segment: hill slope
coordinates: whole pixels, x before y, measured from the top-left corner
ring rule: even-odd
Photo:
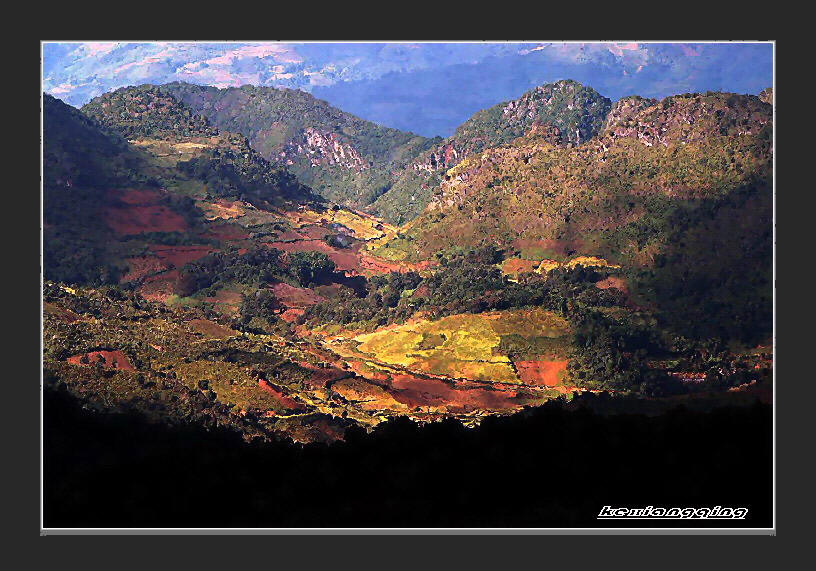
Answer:
[[[320,202],[281,165],[274,167],[241,135],[216,128],[173,95],[151,86],[119,90],[95,100],[81,112],[46,97],[45,271],[47,283],[45,301],[45,363],[50,379],[94,406],[142,410],[165,422],[227,423],[250,437],[285,434],[302,441],[335,440],[349,425],[373,426],[394,415],[407,415],[422,422],[455,417],[470,425],[577,390],[604,390],[669,398],[747,386],[771,378],[767,348],[771,313],[771,107],[757,98],[723,94],[685,95],[658,101],[629,96],[611,107],[571,82],[561,82],[562,96],[530,97],[535,113],[507,104],[500,123],[473,121],[453,143],[466,154],[437,158],[430,169],[405,167],[425,181],[430,204],[419,217],[400,230],[371,216]],[[559,101],[557,114],[546,101]]]
[[[309,189],[298,183],[286,169],[274,166],[261,156],[242,135],[216,129],[208,120],[174,97],[152,86],[145,85],[120,89],[95,98],[82,107],[82,112],[110,130],[163,157],[179,154],[176,164],[183,173],[206,182],[207,192],[223,198],[235,198],[242,196],[248,200],[273,204],[282,201],[310,201],[316,198]]]
[[[52,96],[43,94],[44,155],[43,160],[44,182],[44,252],[44,270],[46,278],[73,283],[104,283],[116,281],[119,270],[104,245],[112,242],[113,234],[99,216],[108,189],[150,184],[150,176],[142,170],[144,157],[121,137],[105,129],[94,120]]]
[[[710,327],[745,332],[749,322],[767,334],[770,330],[771,190],[771,107],[756,97],[717,93],[669,97],[659,102],[635,97],[617,101],[599,138],[575,148],[554,144],[534,133],[511,144],[471,156],[447,172],[424,215],[413,221],[401,246],[409,256],[426,259],[438,252],[491,244],[520,253],[522,257],[563,261],[578,255],[601,257],[628,268],[632,283],[640,283],[644,300],[660,304],[688,329]],[[740,315],[723,316],[737,306]],[[700,319],[689,319],[690,311]]]
[[[305,204],[320,207],[321,200],[283,168],[274,167],[251,148],[243,136],[219,131],[178,101],[150,87],[119,90],[91,101],[81,112],[52,97],[44,95],[44,239],[45,278],[68,283],[96,284],[117,283],[134,269],[127,261],[159,243],[175,247],[183,244],[205,249],[211,240],[207,235],[205,214],[231,201],[244,203],[244,208],[269,209],[291,209]]]
[[[579,144],[590,139],[600,131],[611,107],[611,101],[590,88],[571,80],[564,80],[536,87],[515,100],[504,102],[478,112],[457,128],[454,134],[432,149],[419,156],[399,177],[393,186],[372,205],[372,209],[391,221],[406,222],[419,214],[431,198],[431,189],[441,181],[443,171],[454,166],[467,157],[489,148],[508,143],[534,130],[540,133],[546,131],[553,142],[562,142],[566,144]]]
[[[425,138],[374,124],[339,110],[301,91],[248,86],[222,89],[176,82],[158,87],[207,117],[215,127],[245,135],[253,147],[269,160],[286,166],[305,184],[332,201],[367,210],[393,223],[402,223],[418,215],[430,199],[430,188],[438,183],[440,170],[453,166],[466,156],[492,146],[506,143],[528,132],[535,125],[549,125],[558,129],[566,142],[578,143],[593,137],[602,126],[612,102],[574,81],[565,80],[535,88],[516,100],[499,104],[476,114],[446,140]]]
[[[251,145],[267,159],[286,166],[305,184],[330,200],[355,207],[364,207],[374,201],[392,182],[392,171],[402,168],[416,155],[430,146],[435,140],[377,125],[344,112],[302,91],[249,86],[221,89],[176,82],[158,87],[164,92],[172,95],[206,117],[218,128],[242,134],[247,137]]]

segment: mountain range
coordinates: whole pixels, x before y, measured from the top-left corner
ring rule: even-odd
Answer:
[[[571,77],[615,100],[633,94],[658,98],[684,92],[723,91],[754,94],[771,83],[774,46],[769,43],[671,43],[647,42],[587,43],[534,42],[394,43],[268,43],[103,42],[75,43],[47,42],[43,44],[44,91],[78,107],[94,97],[117,88],[145,83],[160,84],[180,81],[223,88],[250,85],[304,90],[368,121],[430,137],[451,135],[456,127],[473,114],[500,101],[511,100],[539,85]]]
[[[701,394],[765,394],[770,378],[772,320],[773,92],[765,89],[759,96],[716,92],[678,94],[658,99],[628,95],[615,101],[574,80],[558,80],[476,113],[445,138],[430,138],[371,123],[299,90],[264,87],[210,87],[178,82],[124,87],[91,99],[79,110],[44,94],[44,183],[45,365],[47,381],[98,407],[140,411],[163,421],[232,426],[247,438],[285,436],[302,442],[339,440],[350,426],[370,427],[396,415],[423,422],[453,417],[466,424],[582,391],[636,394],[669,404]]]
[[[517,100],[498,104],[477,113],[457,128],[452,137],[431,139],[382,127],[344,112],[302,91],[249,86],[223,89],[176,83],[156,87],[186,106],[184,113],[201,115],[218,129],[242,134],[263,157],[290,170],[304,183],[328,199],[356,208],[363,208],[394,223],[402,223],[418,215],[430,199],[430,188],[439,182],[442,171],[453,166],[463,157],[488,147],[509,142],[527,132],[533,124],[550,124],[562,131],[565,140],[576,144],[595,135],[601,129],[612,102],[591,89],[572,81],[561,81],[531,90]],[[122,88],[92,100],[81,108],[85,113],[128,137],[136,134],[127,122],[135,120],[120,113],[121,101],[143,88]]]

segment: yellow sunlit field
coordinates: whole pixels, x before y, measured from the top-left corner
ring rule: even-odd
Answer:
[[[301,210],[285,212],[285,216],[295,228],[311,225],[318,225],[339,224],[350,230],[357,239],[369,242],[387,239],[395,235],[397,231],[395,227],[369,216],[346,209],[333,210],[329,209],[323,212],[307,209],[299,209]]]
[[[143,138],[129,141],[130,143],[147,151],[160,160],[162,164],[170,165],[174,165],[182,161],[187,161],[199,155],[203,149],[214,147],[217,142],[217,137],[210,138],[202,137],[191,139],[181,142],[175,142],[163,139]]]
[[[246,214],[247,209],[247,205],[239,201],[232,202],[226,201],[211,202],[201,201],[195,205],[202,210],[207,220],[225,219],[231,219],[238,218]]]
[[[558,338],[566,336],[569,331],[569,324],[557,315],[541,309],[528,310],[503,311],[480,314],[463,314],[445,317],[436,321],[421,320],[396,327],[356,336],[353,340],[359,343],[357,350],[383,363],[421,372],[454,378],[468,378],[474,380],[507,383],[521,383],[508,355],[501,355],[498,350],[503,336],[515,335],[525,338],[545,337]]]
[[[615,269],[621,267],[618,265],[610,264],[606,259],[590,256],[577,256],[563,263],[550,259],[535,260],[515,257],[505,259],[501,265],[502,274],[514,277],[524,273],[532,273],[545,274],[559,267],[564,267],[568,269],[572,269],[578,266],[591,267],[602,267]]]

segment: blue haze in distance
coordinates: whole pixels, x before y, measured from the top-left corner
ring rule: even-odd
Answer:
[[[123,86],[178,81],[223,87],[251,84],[305,90],[341,109],[377,123],[428,136],[447,136],[474,112],[514,98],[539,84],[570,78],[590,86],[613,100],[632,94],[659,98],[685,92],[723,91],[755,94],[773,83],[773,49],[770,43],[669,44],[625,42],[609,43],[339,43],[138,43],[86,42],[82,43],[43,43],[43,90],[78,107],[97,95]]]

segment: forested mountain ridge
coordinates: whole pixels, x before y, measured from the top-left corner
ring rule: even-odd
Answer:
[[[569,79],[536,87],[515,100],[499,104],[477,113],[447,139],[427,138],[377,125],[344,112],[302,91],[249,86],[223,89],[177,82],[158,86],[148,85],[117,90],[114,96],[129,101],[114,105],[109,94],[96,98],[83,107],[92,116],[114,120],[126,136],[139,135],[144,126],[133,126],[133,102],[140,102],[146,94],[164,93],[185,104],[192,113],[204,116],[214,128],[244,135],[253,148],[269,161],[287,168],[303,183],[330,200],[356,208],[363,208],[393,223],[403,223],[417,216],[429,201],[432,187],[438,184],[441,171],[453,166],[465,157],[489,147],[506,143],[544,125],[561,133],[565,143],[579,143],[593,137],[602,126],[611,102],[590,88]],[[185,132],[193,132],[196,126],[186,124],[190,119],[188,111],[172,116],[156,113],[165,109],[164,102],[157,102],[150,110],[150,124],[164,125]]]
[[[623,125],[634,111],[654,105],[654,100],[631,96],[614,103],[591,88],[569,79],[535,87],[516,99],[498,104],[476,113],[446,139],[429,139],[371,123],[344,112],[302,91],[249,86],[223,89],[177,82],[159,86],[127,87],[94,99],[82,109],[103,122],[114,121],[125,136],[143,135],[145,128],[191,134],[200,129],[218,129],[243,135],[253,149],[270,162],[289,169],[301,182],[329,200],[367,211],[399,225],[419,216],[442,181],[443,173],[467,157],[496,146],[505,145],[522,136],[547,132],[550,142],[566,145],[582,145],[615,126],[618,137],[628,128]],[[138,109],[141,125],[135,126],[134,104],[141,104],[148,93],[155,101],[147,111]],[[158,97],[159,93],[186,105],[179,112]],[[664,125],[656,125],[651,133],[640,132],[646,138],[661,138]],[[212,127],[199,124],[197,114],[206,117]],[[769,98],[765,91],[760,100]]]
[[[550,124],[558,128],[567,142],[579,144],[590,139],[600,131],[613,102],[591,88],[572,80],[562,80],[557,82],[538,86],[522,95],[518,99],[500,103],[477,113],[459,127],[447,142],[460,150],[460,156],[472,155],[486,148],[509,142],[527,133],[535,124]]]
[[[535,87],[514,100],[503,102],[478,112],[458,127],[454,133],[440,144],[418,156],[399,177],[392,187],[371,206],[373,210],[393,222],[404,223],[418,215],[429,201],[432,188],[439,184],[443,171],[454,166],[467,157],[489,148],[508,143],[533,131],[540,132],[547,131],[552,138],[567,144],[579,144],[593,138],[603,127],[612,102],[592,89],[572,80],[563,80]]]
[[[435,140],[385,127],[366,121],[337,109],[307,93],[297,90],[247,86],[223,89],[175,82],[157,88],[172,95],[206,117],[218,128],[242,134],[247,137],[253,147],[270,161],[286,166],[304,183],[328,199],[359,208],[367,206],[392,184],[393,172],[398,171],[420,152],[430,147]]]
[[[211,194],[224,198],[237,198],[242,196],[248,200],[261,200],[273,203],[279,200],[291,200],[297,202],[313,201],[317,198],[307,187],[301,184],[283,167],[272,164],[251,146],[244,135],[213,127],[208,120],[172,95],[154,86],[145,85],[123,88],[97,97],[82,107],[81,111],[96,122],[145,148],[154,147],[159,140],[176,146],[172,149],[164,149],[164,154],[190,154],[188,161],[179,161],[177,166],[183,173],[205,181]]]
[[[628,269],[632,286],[640,280],[644,296],[674,309],[666,312],[689,326],[715,322],[733,332],[746,330],[744,320],[749,320],[767,334],[770,330],[770,281],[772,198],[772,108],[757,97],[720,93],[678,95],[659,101],[626,97],[615,104],[602,132],[595,139],[573,148],[555,145],[535,133],[468,158],[448,171],[425,212],[409,224],[400,246],[408,254],[422,259],[467,247],[488,244],[538,260],[565,260],[578,255],[601,257]],[[731,322],[720,312],[737,307],[752,314]],[[700,313],[698,320],[690,320],[688,312]]]
[[[213,136],[218,134],[218,130],[212,127],[205,118],[195,113],[187,106],[179,105],[175,98],[166,94],[154,86],[142,85],[143,86],[122,88],[94,98],[81,108],[82,112],[104,125],[115,130],[128,140],[146,136],[170,136],[174,137]]]
[[[470,201],[501,201],[503,197],[518,197],[534,187],[546,200],[525,214],[537,217],[550,209],[552,200],[563,200],[567,189],[580,188],[584,198],[604,196],[614,198],[624,194],[701,198],[728,191],[770,165],[771,108],[754,96],[711,93],[674,96],[660,101],[631,97],[618,101],[609,113],[604,129],[597,138],[581,146],[571,147],[544,138],[540,131],[534,131],[509,145],[493,148],[459,162],[457,166],[447,171],[428,209],[428,216],[451,207],[472,209],[477,205]],[[543,231],[553,231],[553,225],[536,225]],[[492,219],[486,212],[473,219]],[[418,219],[411,226],[423,226]],[[613,174],[626,175],[617,179]],[[522,233],[527,225],[518,228]]]

